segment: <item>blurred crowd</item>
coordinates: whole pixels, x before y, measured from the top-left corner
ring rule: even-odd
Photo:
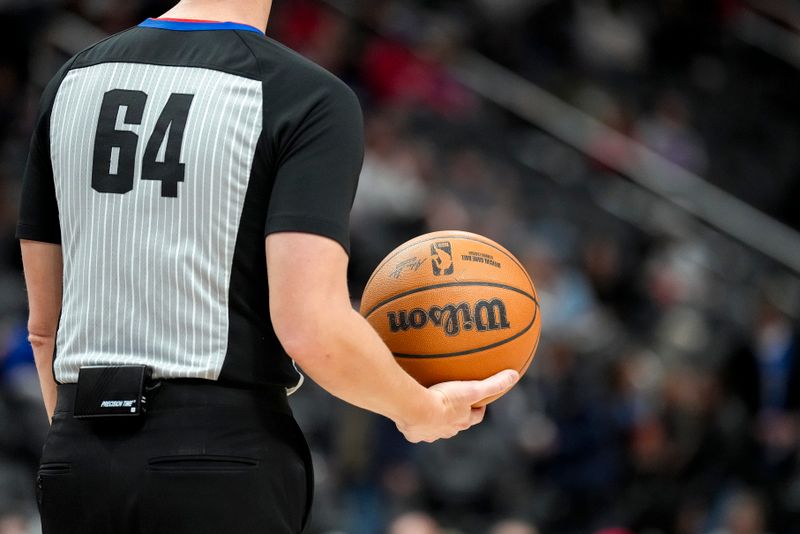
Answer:
[[[736,39],[729,30],[745,6],[736,0],[382,0],[358,1],[276,0],[268,34],[337,74],[357,90],[366,114],[366,157],[352,216],[351,289],[355,306],[367,277],[385,254],[405,240],[427,231],[462,228],[504,243],[525,264],[534,279],[543,309],[543,338],[531,369],[518,387],[490,407],[485,423],[450,440],[427,445],[408,445],[390,422],[336,401],[309,382],[290,400],[312,447],[316,473],[316,499],[311,534],[547,534],[551,533],[776,534],[800,532],[800,338],[798,327],[800,279],[621,177],[607,163],[626,158],[627,145],[599,137],[580,153],[466,90],[445,66],[465,49],[476,50],[680,165],[799,230],[797,203],[800,178],[798,71]],[[17,195],[37,99],[43,85],[64,59],[96,37],[121,30],[169,8],[166,0],[69,0],[61,2],[7,1],[0,5],[0,325],[0,534],[36,532],[32,477],[46,428],[25,329],[25,298],[17,244],[13,238]]]

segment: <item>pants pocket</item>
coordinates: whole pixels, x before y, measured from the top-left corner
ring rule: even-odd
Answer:
[[[258,468],[259,460],[243,457],[212,455],[187,455],[185,456],[170,456],[154,457],[149,460],[147,469],[151,471],[172,472],[230,472],[245,471]]]
[[[283,484],[262,461],[248,458],[225,456],[194,455],[150,458],[145,472],[140,512],[142,531],[151,534],[253,534],[257,533],[298,534],[302,509],[302,503],[298,512],[286,509]]]
[[[76,534],[80,532],[80,498],[79,489],[75,483],[70,463],[62,462],[50,462],[41,464],[36,476],[36,492],[42,527],[43,534]]]

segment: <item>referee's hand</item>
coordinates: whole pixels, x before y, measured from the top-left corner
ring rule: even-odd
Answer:
[[[486,406],[472,407],[482,400],[508,391],[519,380],[519,374],[513,370],[504,370],[486,379],[478,381],[456,381],[440,383],[428,388],[429,400],[429,409],[424,411],[417,421],[398,422],[397,426],[407,440],[413,443],[434,441],[455,436],[459,432],[481,422],[485,414]]]

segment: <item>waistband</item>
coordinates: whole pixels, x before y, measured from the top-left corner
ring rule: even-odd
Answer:
[[[146,395],[148,412],[170,409],[207,407],[212,408],[224,408],[251,407],[291,414],[285,388],[277,386],[254,389],[237,388],[218,384],[207,380],[163,380],[155,380],[147,389]],[[73,413],[77,384],[57,384],[56,413]]]

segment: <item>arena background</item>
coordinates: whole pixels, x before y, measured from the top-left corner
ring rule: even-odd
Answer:
[[[789,0],[567,0],[340,1],[277,0],[268,34],[336,73],[357,91],[366,113],[367,153],[353,216],[352,294],[356,299],[374,265],[397,244],[428,230],[463,229],[489,236],[511,249],[529,268],[542,300],[544,332],[535,362],[519,387],[490,407],[485,423],[451,440],[429,445],[408,445],[390,422],[344,405],[309,383],[291,401],[313,448],[317,480],[312,533],[377,534],[690,533],[800,533],[800,359],[797,317],[800,305],[800,83],[800,6]],[[36,464],[47,429],[26,334],[26,301],[14,225],[22,172],[39,92],[66,58],[93,42],[165,11],[172,3],[159,0],[0,0],[0,534],[38,532],[33,485]]]

